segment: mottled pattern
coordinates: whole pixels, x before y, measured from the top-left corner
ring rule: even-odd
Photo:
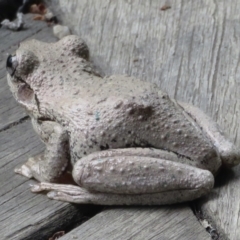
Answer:
[[[142,202],[150,204],[160,199],[159,195],[148,201],[150,194],[156,194],[166,192],[173,192],[169,195],[174,198],[175,190],[180,193],[178,202],[195,198],[209,191],[213,186],[214,181],[211,171],[214,175],[221,165],[221,155],[228,156],[224,158],[229,165],[236,165],[239,161],[239,155],[232,144],[227,141],[219,131],[215,124],[197,109],[191,109],[172,100],[154,85],[131,77],[121,76],[100,77],[88,61],[89,55],[88,49],[84,42],[77,36],[69,36],[54,44],[43,43],[33,40],[22,44],[16,53],[17,68],[13,77],[8,76],[9,85],[17,101],[26,108],[32,119],[34,128],[46,145],[45,161],[32,161],[22,167],[18,172],[29,177],[33,176],[41,181],[56,181],[65,169],[69,157],[74,168],[73,177],[78,184],[89,191],[116,194],[142,194],[146,194],[146,199]],[[176,202],[176,198],[171,200],[169,196],[169,203]],[[110,204],[122,204],[116,200]],[[128,205],[128,199],[121,202]],[[129,200],[129,204],[138,201]],[[166,202],[160,200],[159,205]]]

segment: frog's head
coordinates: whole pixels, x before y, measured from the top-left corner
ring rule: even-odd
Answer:
[[[59,92],[61,77],[72,76],[73,64],[78,65],[83,61],[88,60],[89,56],[88,48],[82,39],[77,36],[70,35],[55,43],[46,43],[35,40],[32,40],[21,43],[19,47],[14,55],[9,55],[7,59],[6,66],[8,74],[8,83],[13,94],[16,100],[27,109],[28,112],[39,115],[39,103],[42,103],[43,99],[47,99],[50,100],[53,92]]]

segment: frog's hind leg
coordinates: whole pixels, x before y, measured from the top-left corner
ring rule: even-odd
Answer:
[[[158,150],[132,149],[120,149],[116,150],[108,150],[92,154],[82,159],[75,164],[73,172],[74,181],[80,186],[41,183],[32,187],[32,191],[37,192],[46,190],[51,191],[48,196],[53,199],[78,203],[89,203],[106,205],[133,204],[155,205],[168,204],[192,200],[205,194],[212,189],[214,183],[214,179],[211,172],[194,167],[178,162],[178,157],[169,159],[163,159],[159,158]],[[169,154],[160,154],[161,156],[165,157]]]
[[[236,148],[234,144],[229,141],[224,135],[217,123],[215,122],[198,108],[186,103],[178,102],[178,103],[184,110],[201,128],[211,140],[217,149],[220,155],[220,157],[225,165],[232,167],[240,163],[240,151]]]
[[[139,194],[114,194],[108,193],[90,192],[80,187],[72,185],[59,184],[47,183],[40,183],[32,186],[32,192],[49,191],[47,195],[50,199],[74,203],[79,204],[89,204],[112,205],[165,205],[177,203],[186,201],[190,201],[199,197],[203,195],[198,189],[186,190],[176,190],[163,192],[159,193]]]

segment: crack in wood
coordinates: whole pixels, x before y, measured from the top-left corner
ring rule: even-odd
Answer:
[[[196,217],[199,222],[202,226],[209,234],[212,240],[219,240],[221,235],[217,229],[212,225],[212,221],[205,216],[202,211],[202,210],[197,201],[194,201],[190,203],[190,207],[193,213]]]
[[[0,128],[0,133],[5,131],[13,127],[14,126],[21,124],[30,119],[30,117],[28,116],[24,116],[26,117],[21,118],[17,121],[10,123],[1,129]]]

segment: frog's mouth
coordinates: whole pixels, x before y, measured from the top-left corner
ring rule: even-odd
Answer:
[[[19,76],[16,75],[16,71],[18,66],[18,62],[17,61],[16,56],[9,55],[7,59],[6,66],[7,71],[8,73],[7,78],[10,89],[14,96],[17,101],[18,102],[25,107],[28,111],[32,112],[36,112],[37,109],[37,111],[39,116],[39,101],[36,94],[34,92],[30,85],[23,79]]]
[[[22,79],[18,77],[14,76],[13,77],[9,75],[7,77],[10,88],[17,101],[21,102],[19,103],[29,102],[29,104],[34,97],[34,92],[30,86],[29,84],[28,84]]]
[[[41,113],[40,110],[40,103],[37,96],[32,89],[29,84],[28,84],[23,80],[21,78],[17,78],[17,80],[16,82],[16,78],[12,77],[9,74],[8,76],[8,83],[12,92],[14,97],[18,103],[24,107],[27,111],[29,115],[33,115],[37,118],[44,118]]]

